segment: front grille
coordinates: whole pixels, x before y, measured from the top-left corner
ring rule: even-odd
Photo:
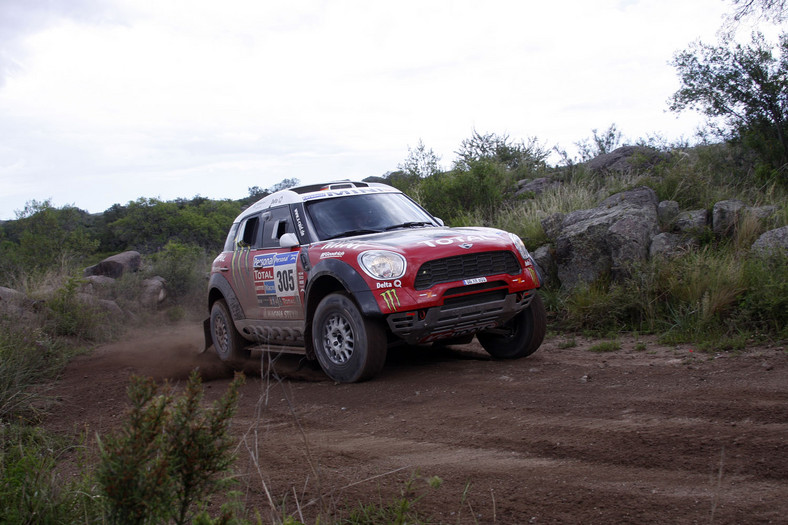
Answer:
[[[507,273],[513,275],[522,271],[514,254],[509,251],[494,251],[455,256],[426,262],[419,268],[414,285],[415,290],[427,289],[436,284],[441,283]]]

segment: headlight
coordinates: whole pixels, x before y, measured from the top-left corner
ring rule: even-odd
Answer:
[[[406,263],[405,258],[401,255],[393,252],[378,250],[371,250],[361,254],[358,259],[361,266],[367,274],[376,279],[396,279],[400,278],[404,275],[406,268]]]
[[[512,233],[509,233],[509,236],[512,241],[520,254],[525,261],[527,261],[530,259],[530,255],[524,244],[520,238],[516,235]]]

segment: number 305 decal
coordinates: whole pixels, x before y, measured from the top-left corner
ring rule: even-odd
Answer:
[[[295,296],[297,293],[296,279],[295,277],[298,252],[292,252],[283,254],[276,254],[274,257],[274,264],[276,287],[276,294],[280,297]]]

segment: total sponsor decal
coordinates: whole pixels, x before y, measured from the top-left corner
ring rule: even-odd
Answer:
[[[294,305],[298,303],[298,290],[303,278],[297,271],[298,252],[288,252],[286,253],[278,253],[255,255],[253,263],[253,272],[258,303],[264,307],[278,307],[284,305]],[[265,296],[276,298],[276,301],[261,298]]]
[[[418,241],[418,244],[422,244],[431,247],[443,246],[458,243],[461,245],[472,245],[473,242],[488,240],[495,240],[498,238],[494,235],[470,235],[466,236],[461,236],[447,237],[431,240],[424,240]]]

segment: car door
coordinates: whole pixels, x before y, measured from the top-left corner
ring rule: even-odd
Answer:
[[[282,248],[280,244],[281,239],[286,233],[294,234],[294,227],[289,205],[269,209],[262,216],[260,248],[252,251],[250,275],[253,280],[257,305],[258,319],[282,320],[295,320],[304,318],[301,291],[304,287],[304,274],[299,258],[299,247]]]

